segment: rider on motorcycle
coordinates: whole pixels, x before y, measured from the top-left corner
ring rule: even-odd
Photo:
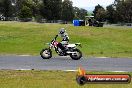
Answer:
[[[59,32],[59,36],[63,38],[62,39],[61,43],[64,44],[64,45],[69,43],[69,38],[68,34],[67,34],[65,29],[63,28],[61,28]]]
[[[71,44],[67,43],[69,42],[69,39],[68,34],[67,34],[65,29],[63,28],[61,28],[58,35],[55,36],[49,44],[48,42],[49,47],[44,49],[43,48],[41,52],[40,53],[40,54],[43,59],[48,59],[52,57],[52,49],[54,49],[59,56],[69,56],[74,60],[78,60],[82,57],[82,53],[77,47],[77,46],[81,46],[81,44],[79,43]],[[60,43],[57,41],[57,37],[59,36],[63,39],[62,40]]]
[[[58,45],[58,46],[63,52],[64,54],[66,50],[65,45],[67,45],[69,42],[69,37],[67,33],[66,32],[65,28],[61,28],[58,35],[56,36],[60,36],[62,39],[62,40]]]

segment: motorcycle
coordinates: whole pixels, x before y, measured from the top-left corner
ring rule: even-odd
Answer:
[[[52,47],[54,49],[59,56],[69,56],[74,60],[79,60],[82,56],[82,52],[76,47],[79,46],[81,47],[81,44],[80,43],[70,44],[64,45],[62,46],[66,49],[64,50],[62,50],[58,45],[62,43],[57,42],[56,39],[58,36],[57,34],[54,39],[49,43],[47,43],[49,47],[41,50],[40,54],[43,59],[50,59],[52,56]]]

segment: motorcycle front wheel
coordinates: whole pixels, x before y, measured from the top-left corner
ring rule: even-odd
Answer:
[[[50,59],[52,56],[52,51],[49,49],[42,49],[40,53],[40,54],[43,59]]]
[[[74,60],[79,60],[82,56],[82,52],[78,49],[73,50],[74,53],[70,54],[70,57]]]

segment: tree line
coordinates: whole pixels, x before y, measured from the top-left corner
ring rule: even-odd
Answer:
[[[5,20],[10,20],[7,18],[13,17],[17,17],[20,19],[30,18],[34,18],[36,20],[44,19],[49,20],[56,20],[71,21],[74,19],[79,19],[84,20],[86,15],[88,15],[88,11],[82,8],[74,7],[73,6],[73,2],[70,0],[0,0],[0,16],[6,17],[5,18]],[[99,5],[95,6],[95,8],[92,15],[96,18],[95,19],[101,22],[115,23],[122,22],[128,22],[126,23],[132,22],[132,0],[115,0],[115,2],[114,3],[110,5],[105,8],[103,6]]]
[[[0,15],[4,16],[6,21],[10,17],[17,17],[21,19],[28,18],[35,18],[37,20],[44,18],[44,19],[49,20],[57,20],[72,21],[74,19],[85,19],[85,17],[87,14],[87,10],[83,9],[84,8],[73,7],[73,2],[69,0],[62,0],[64,1],[60,0],[0,0]]]
[[[96,20],[101,21],[107,21],[109,23],[119,23],[117,22],[126,23],[132,23],[132,0],[114,0],[116,1],[112,4],[106,7],[106,9],[105,9],[100,5],[95,6],[95,8],[93,12],[93,16],[94,15]]]

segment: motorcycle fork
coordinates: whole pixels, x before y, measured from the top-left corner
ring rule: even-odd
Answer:
[[[58,50],[57,47],[54,47],[55,52],[58,54]]]

